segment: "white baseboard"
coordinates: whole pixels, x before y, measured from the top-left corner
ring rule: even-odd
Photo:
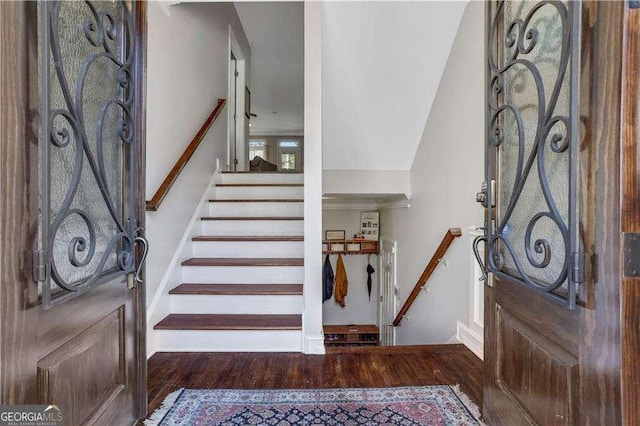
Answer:
[[[304,339],[303,353],[308,354],[315,354],[322,355],[326,353],[324,343],[324,336],[317,336],[311,337],[305,336]]]
[[[464,324],[458,321],[457,324],[457,339],[459,340],[468,348],[482,360],[483,360],[483,336],[473,331],[468,327]]]
[[[445,342],[447,344],[458,344],[462,342],[458,339],[457,334],[453,336],[450,339]]]

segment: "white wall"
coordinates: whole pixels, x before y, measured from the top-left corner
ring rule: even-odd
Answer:
[[[369,194],[373,196],[384,194],[410,194],[410,171],[364,170],[325,170],[323,174],[323,189],[325,194]]]
[[[367,255],[342,255],[343,260],[348,279],[349,285],[344,308],[337,304],[333,297],[323,303],[323,324],[329,325],[340,324],[377,324],[378,294],[378,259],[376,255],[371,255],[371,264],[376,271],[372,276],[372,287],[371,300],[369,300],[367,285]],[[360,233],[360,210],[323,210],[323,235],[325,230],[345,230],[347,238],[352,237],[354,233]],[[330,260],[335,274],[338,255],[331,255]],[[323,265],[325,255],[323,255]]]
[[[323,1],[323,69],[324,161],[325,169],[338,170],[408,170],[411,166],[426,119],[432,105],[466,2],[462,1]]]
[[[468,227],[483,225],[483,210],[475,201],[475,195],[483,179],[484,112],[484,4],[480,2],[468,2],[418,148],[411,171],[411,208],[405,209],[383,210],[381,214],[381,231],[383,236],[398,240],[398,284],[401,290],[400,299],[403,303],[449,227],[460,227],[465,233]],[[431,290],[429,294],[421,293],[408,313],[409,318],[397,330],[397,344],[429,344],[444,343],[456,334],[456,320],[468,321],[470,259],[465,238],[457,238],[444,258],[450,262],[447,267],[439,265],[427,285]]]
[[[157,2],[150,2],[148,14],[147,136],[147,191],[147,200],[155,193],[162,181],[215,106],[218,98],[226,98],[228,89],[229,31],[231,25],[247,59],[250,55],[250,48],[234,7],[232,3],[183,4],[170,7],[172,16],[167,16]],[[183,171],[157,212],[148,212],[146,235],[151,244],[147,264],[147,304],[151,303],[180,241],[216,166],[216,158],[227,159],[227,108],[225,108],[211,128],[195,154]]]

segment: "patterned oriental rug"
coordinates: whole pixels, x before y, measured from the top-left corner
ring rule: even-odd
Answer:
[[[455,386],[426,386],[419,387],[295,390],[201,390],[181,389],[169,395],[158,410],[144,423],[148,426],[193,425],[401,425],[481,425],[478,408]]]

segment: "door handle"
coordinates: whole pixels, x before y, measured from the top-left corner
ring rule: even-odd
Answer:
[[[144,264],[147,258],[149,247],[149,243],[147,239],[143,236],[137,236],[135,239],[135,243],[141,243],[143,247],[143,253],[137,268],[135,275],[135,279],[137,283],[142,283],[143,281],[140,275]]]
[[[149,249],[149,243],[147,239],[143,236],[139,235],[143,228],[136,228],[136,236],[134,240],[134,249],[136,244],[140,243],[143,248],[143,253],[135,272],[127,275],[127,287],[130,289],[134,289],[137,283],[142,283],[143,281],[141,277],[142,269],[147,258],[148,253]]]
[[[488,242],[486,235],[478,235],[474,240],[472,246],[475,257],[480,267],[482,272],[482,276],[480,277],[479,281],[485,281],[487,278],[486,268],[482,259],[480,255],[478,246],[480,242]]]

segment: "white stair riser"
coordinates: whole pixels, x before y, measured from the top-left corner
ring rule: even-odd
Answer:
[[[226,173],[221,173],[219,177],[219,183],[232,184],[286,184],[293,183],[300,184],[304,183],[304,174],[282,173],[240,173],[236,174]]]
[[[250,258],[294,257],[299,258],[304,257],[304,242],[300,241],[254,241],[250,242],[238,241],[195,241],[193,244],[193,253],[194,257]]]
[[[300,330],[155,330],[157,351],[178,352],[300,352],[302,348],[302,334]]]
[[[300,295],[171,295],[170,300],[171,312],[177,314],[301,314],[303,311],[303,297]]]
[[[222,202],[211,202],[209,205],[209,215],[219,217],[304,217],[304,202],[260,202],[256,203],[248,202],[232,202],[228,203]]]
[[[226,283],[230,284],[245,283],[286,284],[298,284],[304,282],[304,266],[251,266],[247,267],[241,266],[186,266],[182,268],[183,282],[194,283]]]
[[[210,220],[202,220],[202,231],[204,235],[227,236],[289,236],[304,235],[304,220]]]
[[[260,187],[256,186],[240,187],[233,186],[231,187],[217,186],[215,189],[215,198],[218,199],[304,199],[304,187]]]

